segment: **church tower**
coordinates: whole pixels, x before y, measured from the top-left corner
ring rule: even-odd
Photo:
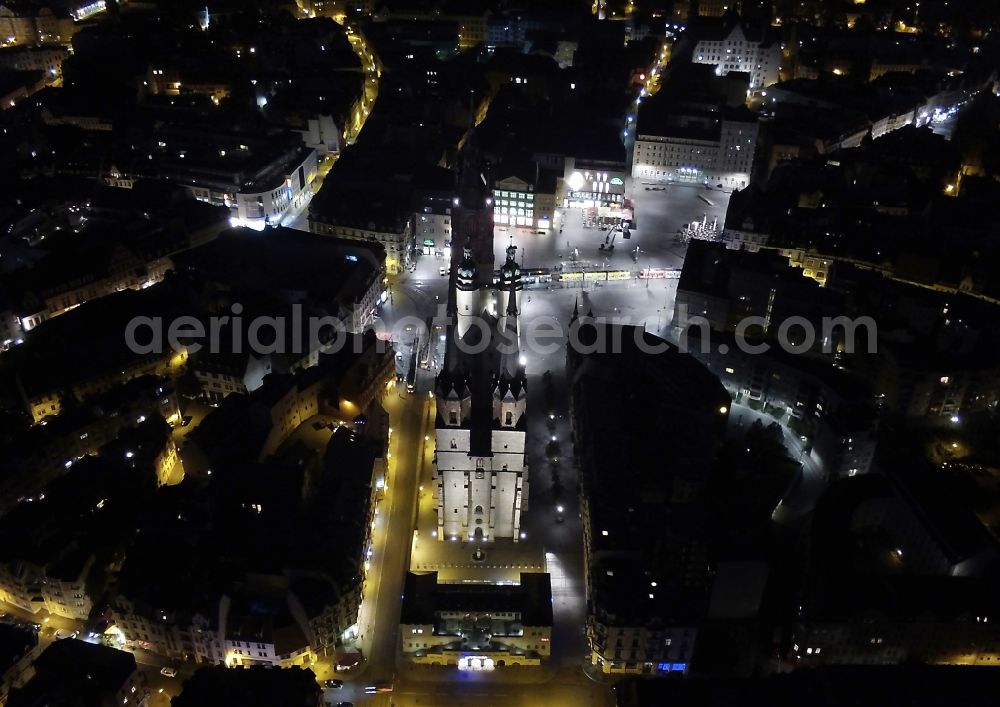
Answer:
[[[482,301],[480,295],[478,279],[478,268],[474,260],[471,247],[467,245],[463,251],[463,257],[456,269],[455,284],[455,294],[457,325],[457,332],[460,339],[464,339],[474,320],[482,314]]]
[[[503,318],[506,318],[510,299],[514,297],[514,311],[520,311],[522,290],[521,269],[516,260],[516,246],[512,245],[506,249],[506,259],[499,273],[499,288],[497,308],[497,312],[501,317],[501,329],[504,324]]]
[[[518,427],[526,411],[526,380],[525,369],[520,355],[519,326],[515,286],[521,282],[519,276],[516,282],[509,282],[506,311],[501,321],[499,342],[500,362],[499,370],[493,390],[493,416],[501,429],[514,429]]]
[[[519,330],[519,294],[522,288],[520,269],[515,262],[516,247],[510,246],[496,297],[502,307],[496,316],[485,310],[477,279],[479,273],[469,247],[458,265],[448,311],[454,320],[447,332],[445,362],[436,384],[437,415],[436,424],[435,476],[438,512],[437,539],[473,542],[520,541],[521,512],[527,509],[528,489],[528,470],[525,460],[527,378],[520,353]]]

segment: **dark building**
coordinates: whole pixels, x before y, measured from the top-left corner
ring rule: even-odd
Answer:
[[[839,481],[831,486],[818,503],[812,526],[810,558],[801,605],[787,657],[802,665],[884,665],[918,661],[927,663],[987,666],[994,663],[1000,650],[1000,630],[993,617],[997,589],[998,543],[971,512],[956,503],[952,482],[913,462],[890,477],[872,475]]]
[[[0,624],[0,702],[7,704],[10,688],[22,686],[33,674],[32,665],[40,653],[37,631],[32,626]]]
[[[958,702],[971,707],[985,707],[992,704],[1000,677],[993,671],[972,667],[908,665],[894,666],[845,666],[798,670],[789,673],[749,679],[695,679],[683,681],[655,681],[632,679],[618,683],[616,689],[619,707],[659,707],[667,703],[678,707],[728,707],[736,703],[746,707],[794,707],[818,699],[830,707],[852,707],[859,704],[880,704],[898,702],[916,707],[937,707]]]
[[[550,575],[539,573],[521,573],[519,584],[502,586],[455,584],[438,584],[436,572],[418,574],[410,572],[406,578],[400,628],[403,653],[416,664],[443,665],[456,664],[461,668],[484,669],[517,665],[537,665],[549,656],[553,621]]]
[[[693,239],[689,246],[678,285],[673,325],[681,331],[705,321],[713,331],[736,332],[747,338],[772,339],[780,335],[796,346],[801,345],[808,350],[837,350],[837,341],[822,341],[823,318],[843,315],[843,298],[839,293],[823,288],[814,280],[804,277],[801,270],[790,266],[787,259],[775,253],[754,253],[727,249],[724,244]],[[810,340],[800,327],[788,327],[787,322],[793,317],[803,317],[812,324],[813,335]]]
[[[709,609],[708,549],[699,527],[698,499],[704,487],[728,418],[730,397],[716,378],[694,359],[639,327],[596,322],[589,317],[574,319],[569,337],[579,337],[580,346],[569,345],[567,357],[576,456],[581,466],[581,511],[583,519],[588,615],[587,632],[593,665],[605,673],[623,674],[687,673],[701,624]]]
[[[241,296],[258,300],[264,298],[288,306],[299,304],[308,312],[317,312],[339,318],[349,332],[359,333],[371,324],[381,300],[385,270],[385,248],[378,243],[337,238],[319,238],[303,232],[281,227],[270,230],[265,239],[249,229],[232,229],[225,232],[216,240],[177,256],[176,268],[193,270],[202,279],[233,298]]]
[[[218,666],[200,668],[185,684],[181,694],[171,700],[171,707],[214,707],[221,704],[237,704],[249,707],[272,707],[279,704],[291,707],[319,707],[323,704],[322,691],[312,670],[298,668],[282,669],[251,668],[247,669],[234,669]]]
[[[34,707],[57,704],[75,707],[107,707],[112,704],[126,707],[142,707],[151,696],[144,676],[137,668],[134,655],[111,648],[74,639],[63,639],[51,644],[34,663],[34,676],[22,687],[11,690],[8,707]]]

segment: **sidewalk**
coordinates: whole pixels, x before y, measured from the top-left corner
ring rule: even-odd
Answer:
[[[628,676],[614,676],[605,674],[596,666],[589,662],[582,666],[582,672],[592,682],[603,685],[612,685],[620,679]]]
[[[419,572],[438,571],[438,581],[442,583],[473,582],[495,583],[504,582],[519,582],[521,572],[545,572],[545,564],[542,549],[527,543],[514,543],[508,539],[484,543],[476,543],[445,540],[440,541],[430,535],[433,526],[421,525],[419,536],[414,544],[410,570]],[[481,562],[472,559],[475,549],[481,549],[486,555]],[[431,521],[436,525],[436,513],[429,519],[426,513],[421,520],[425,523]]]

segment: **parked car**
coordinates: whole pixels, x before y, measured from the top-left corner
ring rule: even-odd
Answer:
[[[341,689],[344,684],[342,680],[336,679],[329,679],[324,681],[324,687],[334,689]]]
[[[172,667],[166,666],[160,669],[160,674],[164,676],[172,678],[177,676],[177,670]]]

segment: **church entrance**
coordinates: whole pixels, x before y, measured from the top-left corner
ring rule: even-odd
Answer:
[[[476,527],[474,531],[473,537],[475,541],[483,541],[484,537],[483,529],[480,527]]]

